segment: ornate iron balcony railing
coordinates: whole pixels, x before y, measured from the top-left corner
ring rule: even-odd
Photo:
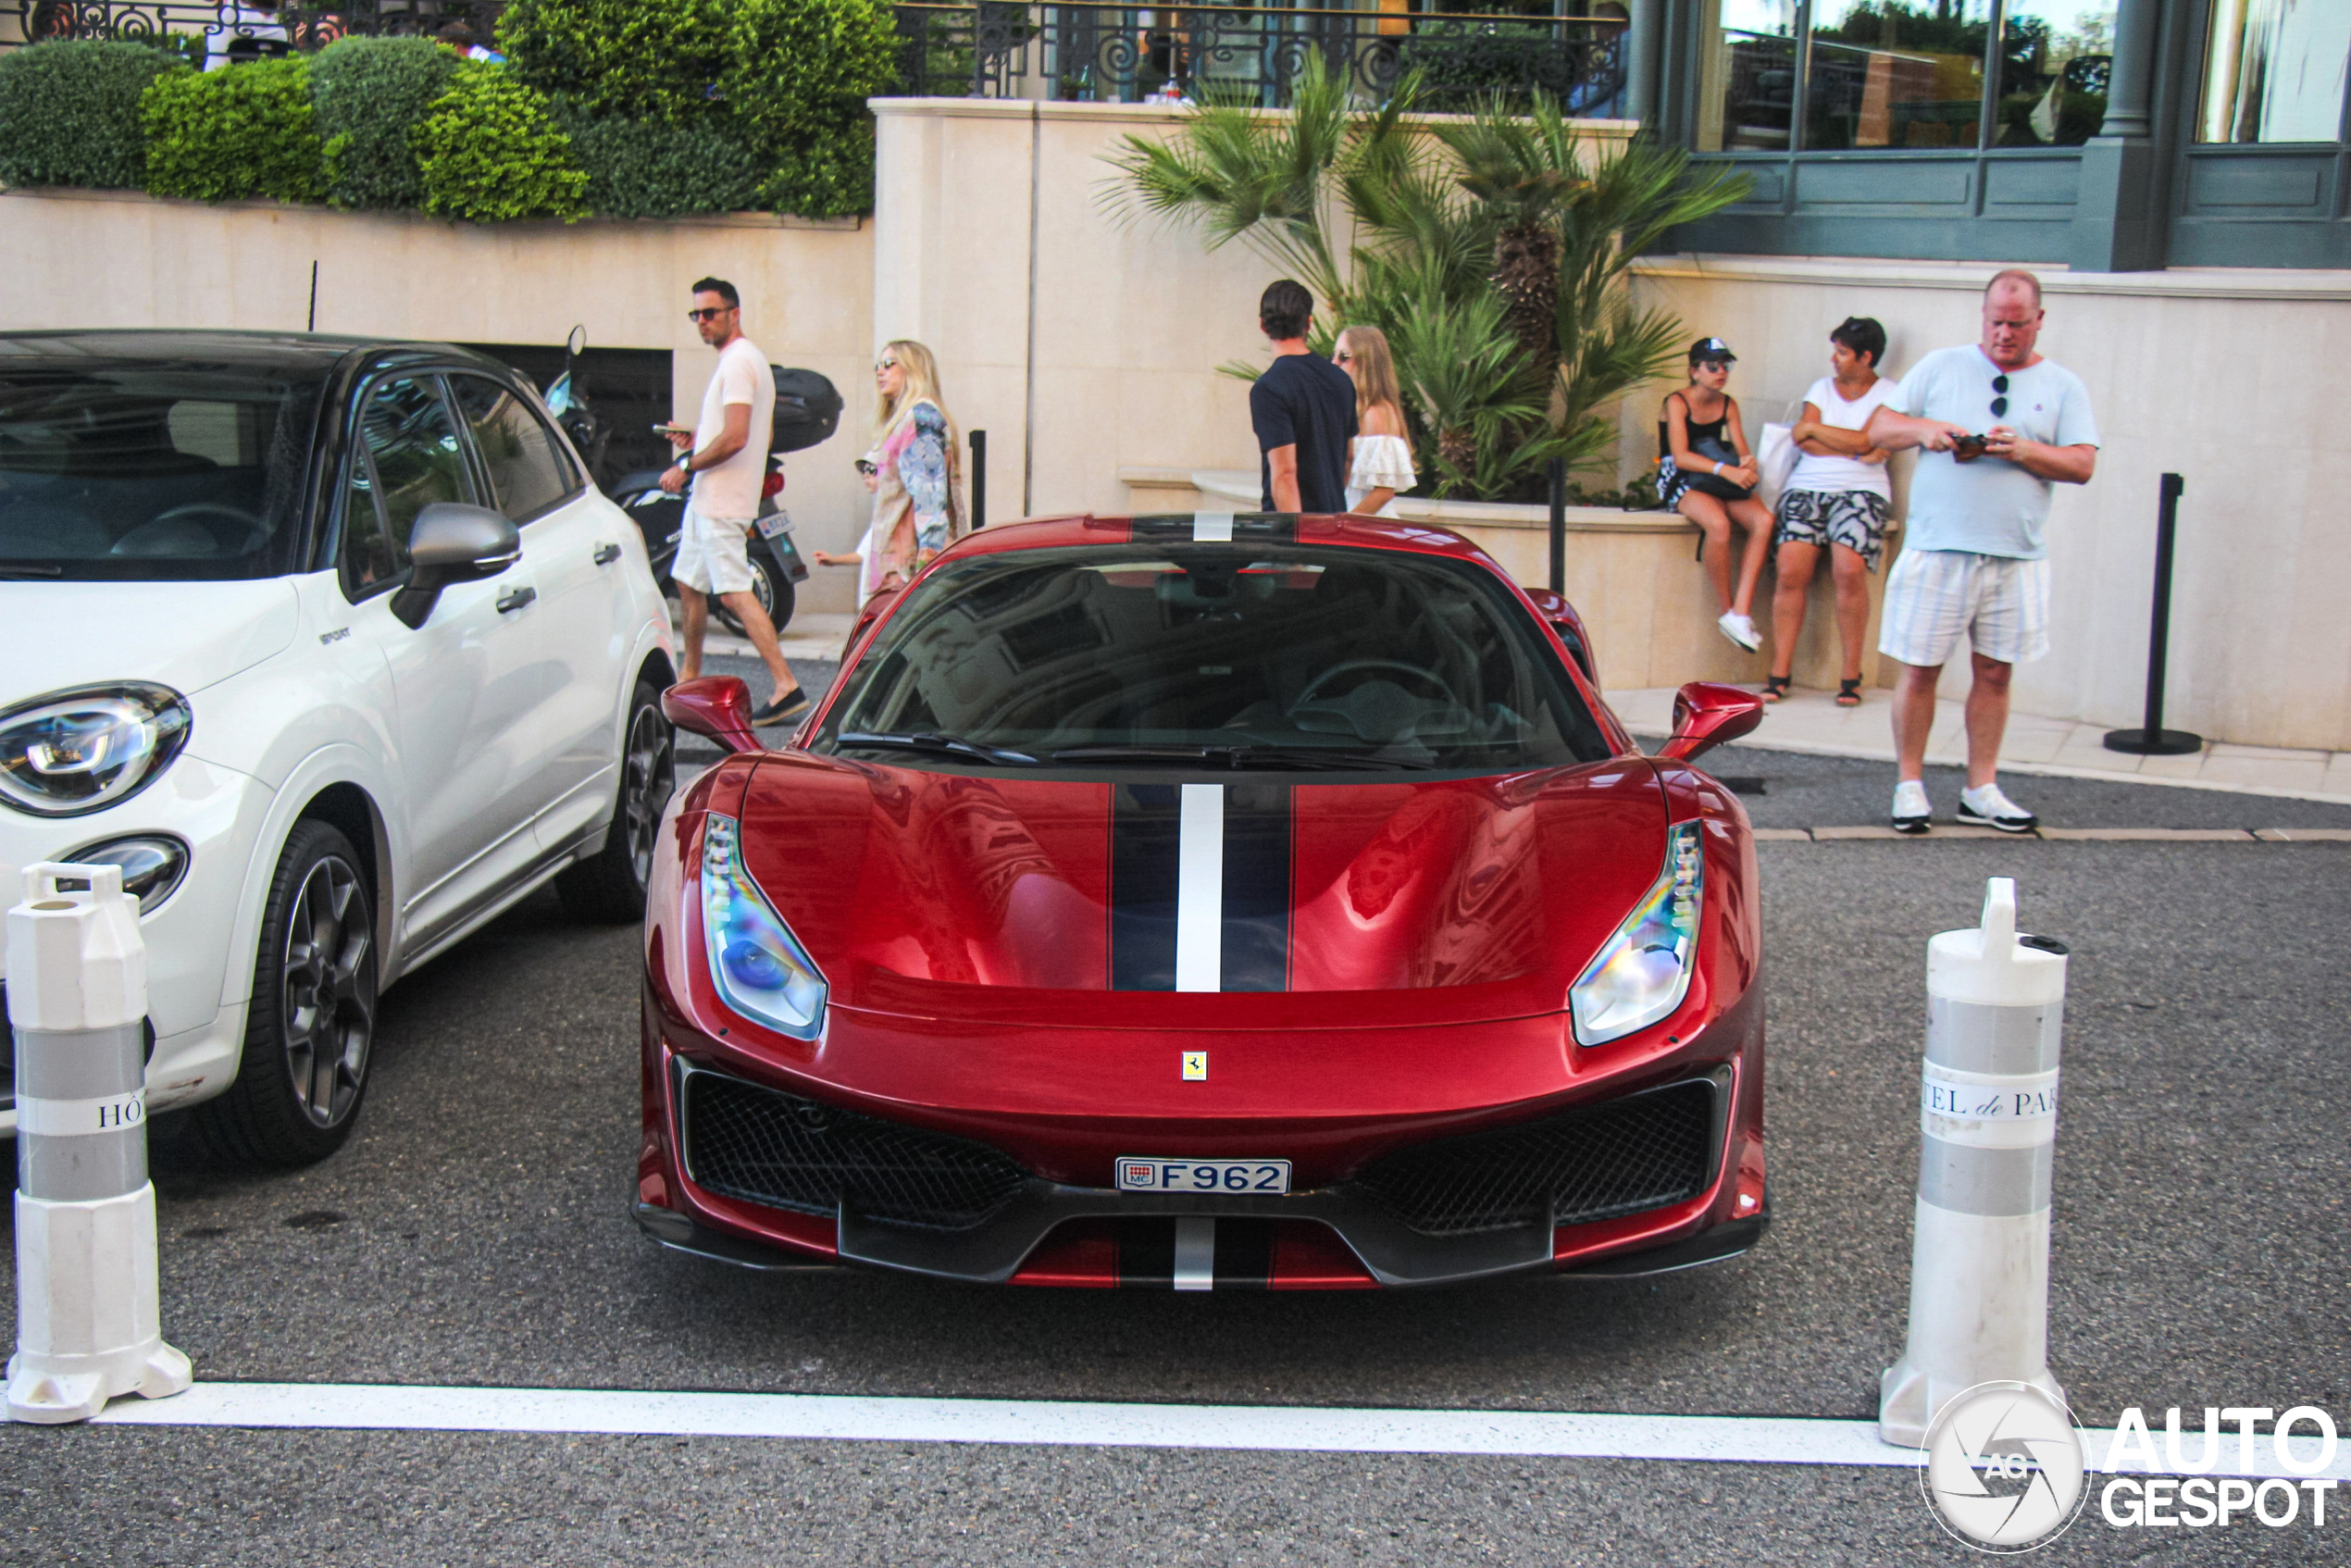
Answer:
[[[955,4],[916,0],[893,6],[902,44],[900,92],[904,94],[1121,102],[1213,96],[1281,107],[1309,56],[1319,56],[1368,101],[1384,101],[1405,72],[1421,72],[1426,100],[1441,103],[1491,94],[1551,93],[1577,116],[1611,117],[1621,112],[1626,24],[1621,20],[1405,10],[1431,0],[1388,0],[1397,9],[1209,6],[1146,7],[1098,3],[1031,4],[1012,0]]]
[[[505,0],[342,0],[338,3],[263,8],[227,0],[0,0],[0,48],[65,37],[153,41],[182,48],[193,56],[233,53],[263,56],[318,49],[346,35],[432,34],[451,20],[466,19],[487,44]]]

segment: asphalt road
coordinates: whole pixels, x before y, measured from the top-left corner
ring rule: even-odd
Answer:
[[[2341,932],[2351,920],[2351,845],[1941,842],[1763,843],[1772,1024],[1768,1112],[1774,1229],[1746,1260],[1648,1282],[1527,1281],[1423,1294],[1213,1295],[978,1290],[852,1272],[762,1276],[659,1251],[628,1220],[636,1113],[634,931],[572,926],[549,898],[520,908],[385,997],[370,1104],[351,1145],[315,1170],[267,1178],[205,1168],[157,1125],[166,1329],[209,1378],[1869,1417],[1904,1332],[1925,938],[1974,918],[1986,875],[2018,876],[2025,925],[2072,945],[2065,1110],[2058,1152],[2050,1358],[2084,1422],[2110,1425],[2122,1405],[2351,1405],[2351,1159]],[[1969,1561],[1929,1518],[1909,1473],[1733,1464],[840,1444],[754,1440],[16,1427],[0,1432],[0,1562],[347,1563],[532,1562],[1882,1562]],[[2324,1530],[2122,1532],[2086,1517],[2048,1561],[2332,1562]],[[1869,765],[1734,752],[1767,780],[1753,807],[1818,790],[1805,826],[1867,782]],[[2078,809],[2177,826],[2200,791],[2097,785]]]

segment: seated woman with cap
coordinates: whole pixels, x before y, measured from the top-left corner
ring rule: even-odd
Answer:
[[[1697,340],[1688,353],[1688,386],[1667,396],[1660,427],[1661,462],[1656,484],[1661,503],[1693,521],[1705,535],[1700,549],[1722,611],[1717,623],[1723,635],[1746,652],[1755,652],[1761,643],[1749,612],[1774,525],[1771,511],[1751,494],[1760,476],[1744,432],[1736,403],[1723,392],[1735,355],[1720,337]],[[1734,520],[1747,532],[1734,594],[1728,544]]]

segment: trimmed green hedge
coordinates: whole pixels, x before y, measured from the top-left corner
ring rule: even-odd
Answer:
[[[157,77],[177,67],[175,56],[142,44],[58,40],[0,54],[0,184],[137,189],[144,185],[148,150],[140,108],[142,95]]]
[[[757,209],[763,204],[762,186],[766,169],[750,149],[717,129],[563,115],[577,165],[587,174],[586,205],[597,215],[628,218],[665,218],[690,213],[719,213]]]
[[[729,13],[740,0],[515,0],[501,16],[496,37],[516,77],[572,109],[601,118],[628,118],[675,125],[704,121],[717,113],[712,91],[726,66],[729,45]]]
[[[582,216],[588,176],[573,166],[571,141],[554,118],[547,98],[496,65],[460,65],[451,86],[410,133],[425,191],[424,210],[438,216],[479,222]]]
[[[317,202],[323,195],[322,156],[309,88],[307,59],[299,56],[257,62],[207,73],[179,68],[155,80],[142,95],[141,110],[147,139],[145,187],[152,194],[217,202],[259,196],[294,202]]]
[[[429,38],[373,38],[354,36],[333,44],[312,59],[310,80],[318,133],[326,154],[326,199],[339,206],[367,209],[417,208],[423,205],[426,189],[408,134],[448,90],[458,63],[454,54]]]
[[[872,210],[873,123],[863,104],[894,80],[898,43],[885,0],[513,0],[499,26],[508,68],[460,62],[430,39],[344,38],[318,54],[198,73],[143,44],[49,43],[0,55],[0,183],[140,187],[158,195],[219,201],[258,196],[363,209],[418,210],[475,222],[594,214],[640,218],[762,208],[827,218]]]

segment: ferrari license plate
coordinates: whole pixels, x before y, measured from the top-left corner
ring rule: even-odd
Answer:
[[[1200,1192],[1287,1194],[1289,1190],[1291,1165],[1287,1160],[1247,1160],[1228,1159],[1188,1160],[1144,1157],[1120,1157],[1116,1163],[1118,1188],[1122,1190],[1153,1192]]]
[[[774,513],[755,518],[755,525],[761,537],[771,540],[783,536],[791,530],[793,524],[789,513],[779,509]]]

